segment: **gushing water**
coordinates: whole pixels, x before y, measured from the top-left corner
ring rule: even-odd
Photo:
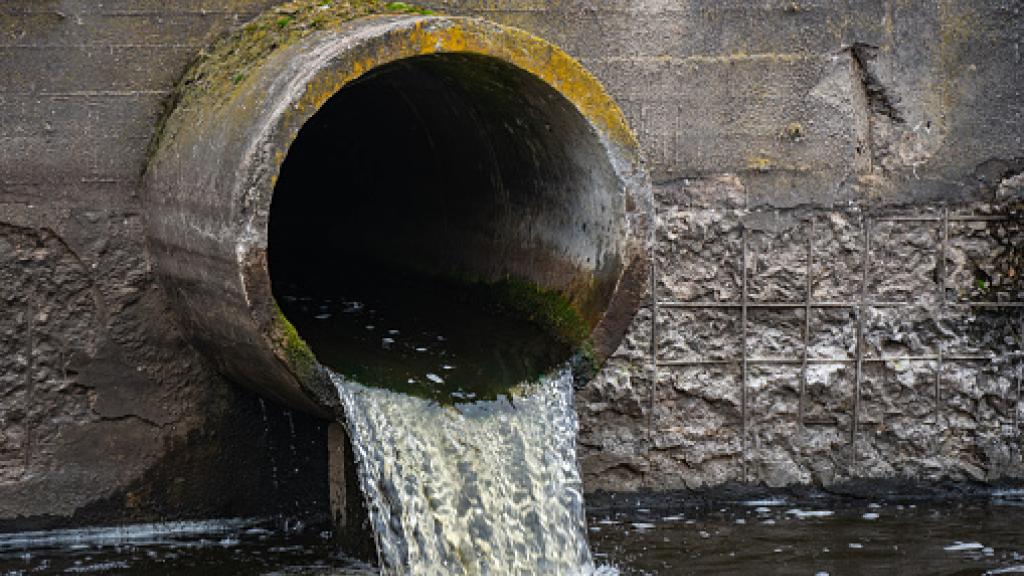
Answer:
[[[506,397],[493,401],[453,406],[357,383],[336,374],[332,375],[347,415],[348,427],[359,465],[359,474],[376,537],[381,570],[385,574],[446,575],[592,574],[594,569],[586,538],[582,485],[575,459],[575,440],[578,424],[572,400],[572,375],[567,365],[533,383],[518,386]]]

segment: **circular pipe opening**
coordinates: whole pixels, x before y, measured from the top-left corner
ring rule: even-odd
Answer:
[[[286,315],[323,364],[371,384],[377,383],[417,393],[471,398],[493,395],[567,359],[571,349],[583,345],[607,305],[623,268],[622,246],[614,241],[625,212],[619,198],[622,186],[594,129],[569,101],[541,80],[498,59],[472,54],[443,54],[406,58],[374,69],[338,92],[305,123],[288,152],[275,187],[269,218],[268,261],[275,297]]]
[[[288,297],[346,298],[346,292],[393,296],[392,301],[415,311],[456,310],[524,319],[571,348],[587,344],[597,363],[614,350],[636,310],[648,279],[650,188],[640,164],[637,145],[619,109],[590,74],[563,51],[527,33],[480,20],[448,17],[380,16],[345,21],[343,11],[330,19],[312,11],[301,33],[267,36],[276,15],[269,13],[217,47],[188,74],[155,143],[146,176],[147,233],[155,271],[190,340],[233,380],[293,407],[326,417],[336,400],[323,368],[307,343],[321,338],[289,303]],[[475,341],[501,342],[493,332]]]

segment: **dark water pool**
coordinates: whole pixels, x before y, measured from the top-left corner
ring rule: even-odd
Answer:
[[[680,513],[639,509],[590,517],[590,541],[599,561],[617,566],[623,574],[728,574],[770,576],[777,575],[947,575],[1024,574],[1024,493],[1005,492],[987,500],[907,503],[856,501],[802,501],[768,500],[726,504]]]
[[[801,501],[765,500],[657,510],[634,507],[589,514],[590,543],[599,563],[616,567],[622,574],[853,575],[869,574],[970,575],[1024,574],[1024,492],[1009,491],[983,500],[940,502]],[[373,567],[338,554],[329,533],[293,524],[234,520],[56,532],[0,535],[0,574],[141,574],[217,575],[324,574],[348,576],[374,574]]]
[[[506,311],[498,296],[501,291],[483,284],[447,284],[436,280],[406,275],[397,280],[347,286],[347,291],[321,297],[293,286],[277,289],[281,308],[321,362],[335,372],[370,386],[383,387],[447,404],[495,399],[522,382],[532,381],[569,358],[571,349],[532,319]],[[367,277],[391,279],[391,275],[377,271]]]

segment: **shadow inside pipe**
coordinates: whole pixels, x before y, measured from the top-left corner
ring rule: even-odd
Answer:
[[[363,383],[430,398],[443,403],[494,399],[520,383],[532,381],[569,358],[572,346],[545,327],[504,307],[499,288],[489,284],[467,284],[412,275],[393,269],[384,272],[363,264],[364,281],[349,283],[343,290],[319,295],[294,283],[276,288],[283,311],[312,349],[320,362],[334,371]]]
[[[615,198],[620,187],[608,157],[592,127],[567,100],[542,81],[505,63],[486,57],[450,54],[412,58],[381,66],[338,92],[304,125],[282,165],[271,205],[268,256],[275,297],[286,316],[325,366],[361,382],[453,402],[492,398],[565,362],[584,342],[609,300],[622,266],[616,240],[623,217]]]

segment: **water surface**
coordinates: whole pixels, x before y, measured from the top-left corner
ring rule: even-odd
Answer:
[[[745,576],[774,575],[906,575],[939,576],[1024,574],[1024,494],[1010,492],[984,500],[906,503],[855,501],[805,502],[770,501],[655,510],[631,507],[612,512],[597,511],[588,514],[589,538],[596,563],[615,566],[624,574],[692,575],[725,574]],[[287,531],[280,522],[233,522],[214,530],[177,531],[174,535],[149,534],[131,538],[108,534],[99,538],[76,531],[59,533],[0,535],[0,573],[6,576],[36,574],[162,575],[169,574],[200,575],[309,575],[364,576],[377,573],[374,568],[340,555],[328,534],[314,527],[298,527],[293,521]]]

